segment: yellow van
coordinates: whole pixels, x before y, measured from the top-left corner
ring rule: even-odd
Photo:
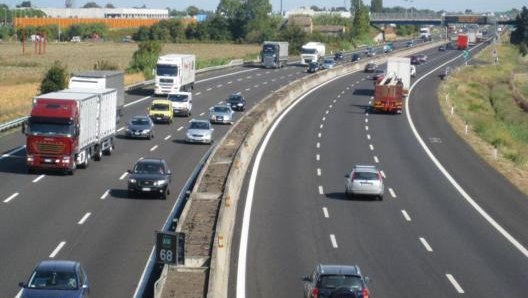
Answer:
[[[163,122],[168,124],[172,123],[173,117],[172,102],[167,99],[154,99],[148,109],[150,118],[155,122]]]

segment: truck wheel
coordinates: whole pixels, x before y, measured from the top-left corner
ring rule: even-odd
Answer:
[[[114,145],[112,141],[108,149],[104,150],[103,153],[103,154],[108,155],[108,156],[112,154],[114,147]]]
[[[85,160],[83,164],[80,166],[85,169],[88,168],[91,157],[91,156],[86,150],[85,153]]]
[[[96,161],[100,161],[102,157],[102,146],[101,144],[97,146],[97,150],[93,158]]]

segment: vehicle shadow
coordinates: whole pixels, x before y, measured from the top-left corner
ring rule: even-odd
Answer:
[[[151,86],[150,88],[144,87],[139,87],[137,88],[133,88],[126,91],[126,93],[130,95],[149,96],[153,96],[153,90]]]
[[[372,89],[355,89],[353,93],[353,95],[366,96],[373,96],[374,94],[374,90]]]
[[[109,195],[113,198],[117,199],[138,200],[161,200],[161,199],[158,194],[136,194],[133,196],[128,196],[128,192],[127,189],[111,189],[109,193]]]
[[[335,192],[331,193],[326,193],[325,196],[329,199],[347,201],[352,201],[365,202],[376,201],[376,197],[372,196],[348,196],[343,192]]]

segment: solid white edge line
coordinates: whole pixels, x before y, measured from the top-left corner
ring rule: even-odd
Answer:
[[[407,210],[401,210],[402,213],[404,217],[407,221],[412,221],[411,217],[409,215],[406,211]]]
[[[36,183],[45,177],[45,174],[42,174],[36,178],[31,182]]]
[[[329,213],[327,208],[325,207],[322,208],[323,212],[325,218],[329,218]]]
[[[425,238],[421,237],[419,239],[422,244],[428,252],[432,252],[433,250],[432,248],[426,240]]]
[[[107,199],[106,198],[110,192],[110,190],[106,190],[105,193],[99,198],[103,200],[103,199]]]
[[[49,256],[49,258],[55,258],[55,257],[60,251],[64,246],[66,243],[67,242],[63,241],[58,244],[58,245],[54,250]]]
[[[117,128],[116,132],[119,132],[125,129],[125,127],[122,127],[118,129]]]
[[[88,212],[80,219],[82,220],[79,220],[78,224],[81,225],[85,223],[87,219],[92,215],[90,214],[92,213]]]
[[[334,234],[330,234],[330,238],[331,242],[333,248],[338,248],[338,246],[336,238]]]
[[[15,193],[14,193],[3,201],[4,203],[8,203],[20,194],[17,192]]]
[[[456,57],[448,61],[417,79],[412,85],[409,90],[407,99],[405,102],[406,117],[410,127],[416,139],[431,160],[446,178],[468,203],[495,229],[502,235],[516,248],[526,257],[528,258],[528,249],[526,248],[507,231],[494,219],[479,205],[475,201],[456,181],[449,173],[434,155],[420,135],[417,130],[412,119],[410,107],[411,96],[412,90],[419,82],[445,65],[459,58],[463,54],[461,54]]]
[[[448,274],[446,274],[446,276],[458,293],[462,294],[465,293],[461,286],[460,285],[453,276],[454,275]]]
[[[246,202],[243,213],[242,224],[240,234],[240,245],[238,253],[237,279],[236,284],[236,298],[246,298],[246,277],[247,253],[249,233],[249,228],[251,211],[255,189],[257,174],[263,154],[269,141],[271,136],[282,120],[297,104],[310,94],[319,88],[337,79],[341,78],[341,75],[320,85],[308,91],[296,100],[285,110],[279,116],[268,131],[257,153],[251,172],[246,198]]]

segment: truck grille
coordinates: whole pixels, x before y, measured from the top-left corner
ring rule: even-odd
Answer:
[[[50,143],[37,143],[35,144],[35,148],[39,153],[46,154],[58,154],[63,152],[65,147],[65,145],[64,144]]]

